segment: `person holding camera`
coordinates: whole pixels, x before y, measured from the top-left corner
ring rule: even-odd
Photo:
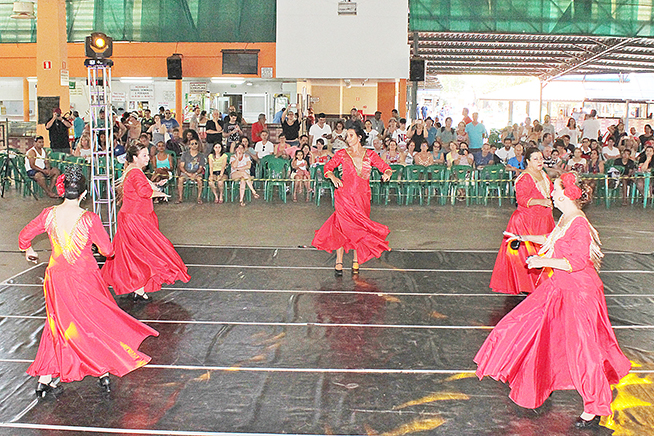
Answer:
[[[50,146],[53,151],[70,153],[71,152],[68,129],[73,125],[68,121],[67,116],[62,116],[62,112],[60,108],[53,108],[53,117],[46,123],[45,127],[49,134]]]

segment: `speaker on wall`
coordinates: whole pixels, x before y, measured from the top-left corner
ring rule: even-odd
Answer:
[[[410,60],[410,81],[425,81],[425,60],[418,58],[414,58]]]
[[[175,54],[167,58],[167,69],[168,79],[175,79],[177,80],[182,79],[182,56]]]

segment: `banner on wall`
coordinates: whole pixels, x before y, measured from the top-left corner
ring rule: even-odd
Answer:
[[[190,83],[189,92],[191,94],[203,94],[207,92],[207,83],[205,82],[192,82]]]
[[[154,85],[130,85],[130,100],[135,100],[139,101],[144,100],[154,99]]]

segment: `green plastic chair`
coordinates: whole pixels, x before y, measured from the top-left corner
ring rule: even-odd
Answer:
[[[51,166],[58,168],[62,174],[65,169],[67,158],[70,157],[70,154],[63,152],[50,151],[48,158],[50,161]]]
[[[277,186],[280,199],[285,203],[287,202],[286,191],[288,184],[286,180],[289,172],[289,161],[282,158],[277,158],[273,156],[271,159],[266,160],[266,165],[264,169],[264,178],[266,179],[264,183],[264,199],[267,201],[272,201],[274,187]]]
[[[385,204],[387,205],[389,201],[391,189],[394,189],[396,194],[397,204],[401,206],[402,202],[401,196],[402,194],[401,182],[404,170],[404,166],[401,165],[394,164],[390,166],[393,171],[390,179],[383,185],[384,191]]]
[[[442,206],[446,204],[447,197],[449,190],[449,171],[447,165],[436,164],[426,167],[425,172],[427,179],[427,205],[430,205],[432,196],[438,191],[439,198],[439,202]]]
[[[329,191],[331,196],[332,206],[334,206],[334,193],[335,189],[333,184],[331,180],[324,177],[324,165],[317,165],[315,171],[315,179],[314,186],[316,206],[320,206],[321,198],[324,192]],[[340,173],[339,168],[334,169],[334,174],[338,177],[340,177]]]
[[[404,167],[403,180],[404,178],[404,186],[405,204],[407,205],[412,204],[416,195],[418,196],[420,205],[423,205],[423,189],[426,184],[424,178],[426,167],[419,165],[409,165]]]
[[[488,199],[491,193],[497,192],[498,200],[498,206],[502,207],[502,198],[506,191],[508,183],[508,176],[503,165],[490,165],[481,169],[479,174],[478,190],[480,197],[483,196],[484,205],[488,205]]]
[[[609,175],[612,168],[618,171],[621,178],[624,173],[624,167],[620,166],[613,166],[614,160],[609,160],[605,165],[604,189],[605,203],[606,208],[608,209],[613,201],[621,195],[620,188],[621,183],[626,183],[626,180],[617,180]]]
[[[376,204],[380,204],[381,200],[381,179],[382,173],[375,167],[373,167],[370,174],[369,181],[371,192],[372,201]]]
[[[462,188],[465,192],[466,198],[467,207],[470,203],[471,196],[474,195],[474,174],[475,170],[473,167],[464,165],[453,165],[450,169],[450,191],[451,203],[455,204],[458,190]]]
[[[644,195],[641,195],[636,186],[636,181],[633,182],[631,188],[631,204],[633,205],[636,200],[642,197],[643,201],[643,207],[646,208],[647,206],[648,200],[651,195],[650,188],[650,183],[652,172],[650,171],[645,171],[643,172],[636,172],[634,178],[643,178],[643,191]]]

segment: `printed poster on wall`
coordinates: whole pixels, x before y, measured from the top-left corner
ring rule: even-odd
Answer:
[[[154,85],[130,85],[130,100],[135,100],[140,101],[145,100],[154,99]]]

